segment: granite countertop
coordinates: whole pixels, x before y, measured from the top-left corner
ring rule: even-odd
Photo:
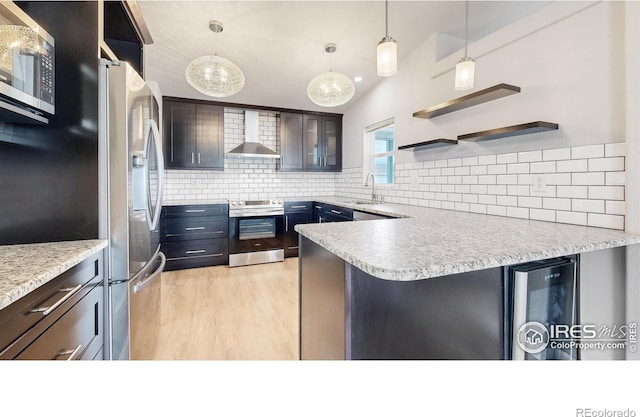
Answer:
[[[370,275],[386,280],[409,281],[515,264],[566,255],[640,243],[640,236],[616,230],[512,218],[395,204],[357,204],[342,202],[340,198],[316,199],[363,211],[402,218],[367,221],[296,225],[295,230],[302,235]]]
[[[78,241],[57,242],[0,246],[0,310],[33,291],[101,250],[107,246],[107,240],[82,240]]]
[[[171,206],[192,205],[199,205],[222,204],[228,204],[228,200],[224,199],[191,199],[187,200],[176,200],[164,201],[162,205],[165,206]]]

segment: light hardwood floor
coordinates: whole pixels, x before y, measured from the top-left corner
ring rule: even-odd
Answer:
[[[231,359],[250,360],[298,360],[298,258],[288,258],[284,262],[233,268],[223,266],[166,272],[162,273],[162,311],[160,335],[154,358],[158,360],[184,359],[189,360],[227,360]]]

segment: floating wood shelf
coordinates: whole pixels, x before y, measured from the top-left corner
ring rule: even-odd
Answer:
[[[466,134],[458,136],[458,140],[484,140],[500,138],[535,133],[552,130],[557,130],[559,126],[555,123],[540,121],[528,123],[483,131]]]
[[[454,99],[413,113],[413,117],[428,119],[443,115],[477,105],[515,94],[520,93],[521,88],[511,85],[502,83],[483,90],[478,91],[471,94]]]
[[[399,146],[397,150],[409,150],[418,151],[430,148],[448,145],[454,145],[458,143],[458,140],[452,139],[440,138],[438,139],[430,140],[418,143],[407,145]]]

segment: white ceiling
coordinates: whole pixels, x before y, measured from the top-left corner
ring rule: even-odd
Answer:
[[[216,100],[198,92],[188,85],[184,76],[184,68],[195,57],[215,53],[215,36],[208,26],[210,19],[223,22],[224,31],[218,35],[217,53],[238,65],[244,73],[246,80],[245,88],[237,94],[219,101],[296,109],[334,112],[341,113],[381,79],[376,74],[376,45],[384,35],[384,1],[165,1],[139,0],[140,8],[155,43],[145,46],[145,78],[159,82],[163,95]],[[389,1],[389,35],[397,40],[400,62],[434,32],[441,32],[459,38],[459,47],[463,47],[465,2],[460,1]],[[541,1],[471,1],[469,15],[470,43],[536,11],[550,3]],[[315,75],[329,70],[329,56],[324,50],[324,45],[330,42],[337,43],[337,50],[333,55],[333,70],[351,76],[362,75],[363,81],[356,84],[356,97],[344,106],[329,108],[314,105],[306,95],[307,84]]]

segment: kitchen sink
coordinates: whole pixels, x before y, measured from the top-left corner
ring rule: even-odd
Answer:
[[[382,203],[378,201],[366,200],[354,200],[350,202],[356,204],[364,204],[362,205],[369,204],[380,204]]]

